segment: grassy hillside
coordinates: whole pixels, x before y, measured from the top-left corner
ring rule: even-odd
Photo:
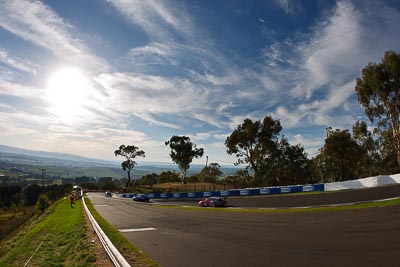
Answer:
[[[82,206],[80,201],[71,209],[68,199],[62,199],[50,207],[48,211],[40,217],[32,224],[26,227],[10,240],[2,244],[0,252],[0,266],[23,266],[29,262],[28,266],[95,266],[95,249],[90,243],[87,226],[85,222]]]
[[[102,247],[98,238],[94,236],[94,232],[85,215],[83,205],[81,200],[76,201],[71,209],[68,197],[60,200],[54,204],[43,214],[32,222],[28,223],[20,232],[10,239],[6,241],[1,241],[0,246],[0,266],[112,266]],[[133,266],[159,266],[154,262],[148,258],[128,241],[115,229],[99,215],[88,200],[86,201],[89,208],[103,230],[122,253],[128,262]],[[92,240],[96,240],[93,244]]]

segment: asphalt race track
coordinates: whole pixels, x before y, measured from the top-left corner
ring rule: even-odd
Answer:
[[[89,197],[98,212],[117,229],[121,230],[127,239],[162,266],[400,266],[400,206],[340,211],[260,213],[225,212],[218,208],[200,208],[196,210],[177,209],[113,198],[107,198],[101,193],[90,193]],[[237,207],[297,207],[366,201],[396,197],[400,196],[400,185],[377,188],[310,195],[228,198],[228,204]],[[195,201],[186,201],[194,205]]]
[[[286,196],[278,195],[242,197],[228,197],[228,207],[280,208],[319,206],[333,205],[337,204],[352,203],[365,202],[390,198],[400,197],[400,185],[393,185],[391,186],[387,186],[372,188],[355,190],[351,190],[335,192],[326,192],[322,194],[287,194]],[[199,200],[188,200],[171,199],[167,200],[153,200],[153,202],[172,205],[187,206],[197,206]]]

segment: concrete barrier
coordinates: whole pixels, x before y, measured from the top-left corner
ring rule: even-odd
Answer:
[[[357,189],[373,187],[387,185],[392,184],[396,184],[400,183],[400,174],[396,174],[392,175],[382,175],[370,177],[354,180],[349,180],[341,182],[326,183],[325,186],[325,191],[334,191],[352,189]]]

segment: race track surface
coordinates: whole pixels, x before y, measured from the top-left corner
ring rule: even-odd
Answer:
[[[370,266],[399,266],[400,258],[400,206],[340,211],[261,213],[228,212],[223,209],[207,208],[192,210],[177,209],[113,198],[107,198],[102,194],[89,193],[90,200],[98,212],[117,229],[121,230],[127,239],[162,266]],[[379,188],[312,195],[303,195],[279,197],[241,198],[232,198],[228,199],[230,205],[245,207],[257,207],[262,204],[272,207],[280,207],[335,204],[339,199],[346,203],[389,198],[400,196],[400,186],[388,186]]]
[[[228,197],[227,199],[229,207],[247,207],[270,208],[283,208],[298,207],[321,206],[372,201],[398,197],[400,197],[400,185],[393,185],[389,186],[354,190],[350,190],[330,192],[324,192],[313,194],[302,194],[268,195],[254,196]],[[182,206],[197,206],[199,199],[155,199],[151,202]]]
[[[269,208],[296,207],[320,206],[340,204],[361,202],[365,202],[384,199],[398,197],[400,197],[400,185],[391,185],[393,186],[388,186],[364,189],[351,190],[331,192],[327,192],[315,194],[302,194],[304,195],[289,194],[285,196],[273,195],[266,197],[241,197],[229,198],[229,205],[244,207],[265,207]]]

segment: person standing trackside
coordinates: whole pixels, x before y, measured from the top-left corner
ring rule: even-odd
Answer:
[[[73,207],[74,201],[74,196],[72,193],[69,198],[70,200],[70,206]]]

